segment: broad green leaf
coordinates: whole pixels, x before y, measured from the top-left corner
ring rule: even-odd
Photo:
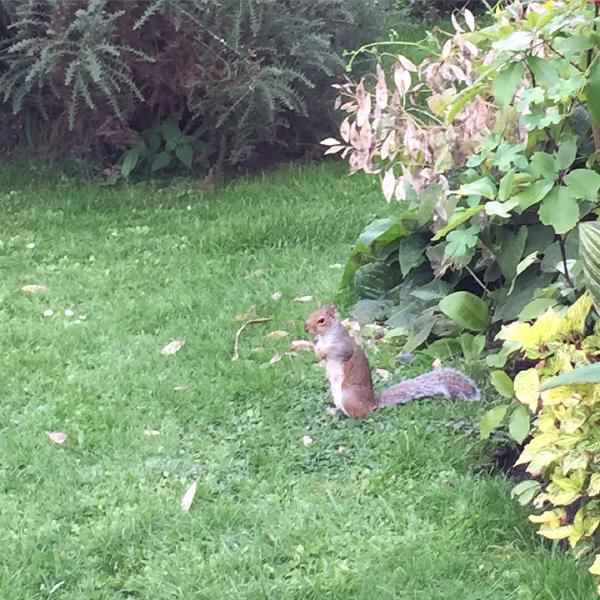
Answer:
[[[544,312],[550,307],[556,305],[556,300],[552,298],[537,298],[528,303],[519,314],[519,319],[523,321],[531,320],[536,318]]]
[[[445,248],[445,255],[452,258],[455,265],[465,265],[469,263],[479,239],[477,227],[470,227],[453,230],[447,236],[448,243]]]
[[[540,389],[543,391],[552,389],[561,386],[588,384],[596,384],[600,383],[600,363],[586,365],[574,368],[573,370],[551,378],[543,383]]]
[[[493,322],[503,321],[506,322],[516,319],[519,314],[537,293],[551,284],[554,279],[554,275],[550,273],[540,273],[536,270],[530,269],[517,278],[513,291],[510,295],[507,294],[508,288],[504,288],[499,291],[496,296],[495,309],[493,315]]]
[[[495,185],[489,177],[483,177],[479,179],[461,186],[458,190],[452,191],[451,193],[463,196],[470,196],[472,195],[481,196],[491,200],[496,197],[496,189]]]
[[[399,245],[398,254],[401,271],[404,277],[415,267],[419,265],[426,260],[424,252],[429,242],[428,236],[421,234],[413,234],[400,240]]]
[[[522,258],[528,234],[527,226],[521,226],[516,234],[512,232],[507,228],[500,231],[499,249],[496,253],[496,259],[503,275],[507,279],[511,281],[515,278],[517,267]]]
[[[489,318],[488,307],[482,299],[469,292],[463,291],[451,294],[440,301],[439,307],[442,312],[462,328],[479,331],[485,330],[489,322]]]
[[[381,319],[385,316],[386,310],[389,306],[389,302],[383,300],[361,299],[355,306],[352,311],[352,316],[358,323],[362,325],[374,322]]]
[[[415,217],[419,226],[422,226],[428,223],[432,217],[435,207],[441,198],[445,195],[445,191],[440,184],[431,184],[419,194],[419,205]]]
[[[354,287],[358,295],[362,298],[377,299],[397,285],[399,281],[399,273],[397,269],[380,262],[373,262],[365,265],[359,268],[355,274],[354,279]]]
[[[521,213],[531,206],[543,200],[554,187],[554,182],[546,179],[542,179],[537,181],[536,181],[530,185],[524,190],[514,195],[512,199],[517,200],[519,208],[518,212]]]
[[[529,433],[530,427],[530,414],[525,406],[519,405],[513,411],[509,420],[509,433],[511,437],[521,445]]]
[[[558,73],[558,61],[546,58],[542,58],[530,56],[527,60],[528,65],[535,78],[536,85],[540,85],[546,88],[549,88],[561,80]]]
[[[161,131],[163,136],[165,140],[169,145],[174,147],[177,143],[183,134],[178,124],[174,118],[168,117],[161,125]]]
[[[484,335],[473,335],[469,333],[462,333],[459,339],[463,355],[467,361],[478,361],[485,346],[486,339]]]
[[[499,52],[503,51],[516,52],[520,52],[529,48],[533,38],[533,34],[528,31],[520,30],[522,31],[515,31],[503,37],[492,44],[493,48]]]
[[[460,92],[449,106],[449,110],[446,116],[446,123],[450,124],[465,106],[465,105],[478,95],[485,86],[481,83],[475,83]]]
[[[138,163],[142,149],[142,146],[135,146],[124,153],[123,158],[123,162],[121,168],[122,175],[126,178],[131,174],[136,167]]]
[[[543,224],[552,226],[557,234],[565,234],[576,226],[580,217],[578,204],[571,192],[566,186],[554,187],[543,201],[539,210],[540,219]]]
[[[456,211],[455,213],[450,221],[446,226],[442,228],[433,236],[432,241],[436,241],[444,237],[451,231],[463,223],[467,221],[484,210],[486,206],[482,205],[476,205],[458,213]]]
[[[175,154],[180,161],[187,167],[190,168],[192,164],[193,158],[193,150],[191,144],[181,145],[177,146],[175,150]]]
[[[505,372],[501,370],[493,370],[490,375],[490,380],[492,384],[498,393],[503,396],[507,398],[512,398],[514,394],[514,390],[513,383],[509,376]]]
[[[155,153],[157,152],[159,148],[162,141],[161,134],[154,128],[146,130],[145,135],[150,152]]]
[[[519,503],[523,506],[530,503],[538,493],[542,485],[538,481],[532,480],[527,480],[521,482],[514,487],[511,492],[511,498],[516,498]]]
[[[151,168],[151,172],[157,171],[168,166],[171,160],[171,154],[167,152],[163,151],[156,155],[153,161]]]
[[[436,320],[435,316],[430,312],[424,314],[415,320],[412,327],[407,340],[402,350],[404,352],[412,352],[424,343],[428,338],[435,324]]]
[[[586,286],[592,295],[596,308],[600,310],[600,222],[584,222],[579,225],[580,241],[580,255]]]
[[[596,123],[600,124],[600,61],[595,60],[590,71],[588,79],[588,84],[586,90],[587,106],[592,118]]]
[[[513,170],[511,170],[503,176],[500,182],[498,192],[498,201],[504,202],[511,196],[514,190],[515,186],[515,174]]]
[[[528,268],[537,261],[537,252],[535,251],[530,254],[520,261],[517,266],[515,276],[509,288],[508,292],[509,296],[513,291],[516,283],[516,278]]]
[[[530,162],[530,171],[535,175],[551,181],[555,181],[558,174],[558,170],[555,157],[551,154],[544,152],[535,152],[532,156]]]
[[[556,164],[559,169],[564,170],[571,166],[575,159],[577,152],[577,144],[575,139],[572,136],[558,142],[558,150],[556,154]]]
[[[435,300],[438,301],[447,295],[452,288],[451,284],[439,279],[433,279],[433,280],[421,286],[416,287],[409,292],[410,295],[426,302],[430,302]]]
[[[509,405],[500,405],[491,409],[484,413],[480,420],[480,434],[482,439],[488,439],[492,431],[500,425],[504,419]]]
[[[493,82],[493,89],[496,100],[500,109],[505,110],[512,101],[517,88],[522,79],[524,68],[522,62],[510,62],[508,66],[498,73]]]
[[[373,246],[374,242],[378,242],[384,245],[397,237],[403,237],[409,234],[409,230],[393,218],[376,219],[366,227],[359,237],[359,241],[363,243],[367,247]]]
[[[600,174],[593,170],[589,169],[575,169],[568,174],[563,180],[575,198],[585,198],[593,202],[598,201],[598,191],[600,188]]]

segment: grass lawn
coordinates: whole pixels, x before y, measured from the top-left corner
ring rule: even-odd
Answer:
[[[0,224],[0,318],[3,352],[0,368],[0,596],[1,600],[264,599],[546,600],[594,598],[593,583],[584,564],[539,539],[509,495],[511,483],[491,473],[490,462],[476,433],[453,427],[455,420],[474,421],[485,406],[449,401],[424,402],[382,411],[361,422],[325,416],[328,400],[324,375],[309,352],[269,366],[269,358],[303,335],[302,320],[313,305],[293,301],[299,294],[332,300],[341,272],[329,266],[344,261],[358,232],[373,217],[388,210],[374,181],[346,177],[343,165],[292,167],[207,193],[186,181],[160,190],[147,184],[111,190],[79,182],[39,169],[1,169],[2,213]],[[259,316],[273,316],[273,322],[248,328],[242,340],[242,359],[230,361],[236,316],[254,305]],[[199,489],[189,514],[180,510],[180,498],[194,479]],[[66,431],[71,439],[61,447],[51,444],[45,431]],[[185,346],[173,357],[159,352],[172,339],[185,339]],[[396,379],[427,369],[426,361],[397,369]],[[46,284],[46,294],[28,296],[18,290],[25,284]],[[370,355],[374,366],[389,366],[391,351]],[[265,337],[272,329],[290,332],[284,340]],[[301,442],[306,434],[315,440],[309,447]],[[277,290],[283,294],[279,303],[270,298]]]

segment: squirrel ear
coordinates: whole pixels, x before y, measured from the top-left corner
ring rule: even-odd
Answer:
[[[323,307],[323,302],[324,301],[320,300],[318,302],[318,309],[324,308]]]
[[[337,309],[335,305],[333,304],[332,304],[328,306],[326,310],[327,310],[327,314],[328,314],[331,316],[335,316]]]

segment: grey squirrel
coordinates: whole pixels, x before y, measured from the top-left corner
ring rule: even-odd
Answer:
[[[404,404],[412,400],[434,396],[443,396],[478,402],[481,394],[475,383],[460,371],[444,368],[434,370],[391,386],[378,397],[374,394],[371,369],[363,351],[352,338],[341,322],[335,306],[321,307],[312,313],[305,322],[305,331],[315,338],[315,354],[320,359],[324,359],[327,376],[329,380],[335,408],[333,412],[341,411],[347,416],[357,419],[363,418],[375,409],[400,404]]]

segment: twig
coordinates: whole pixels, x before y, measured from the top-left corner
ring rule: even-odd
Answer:
[[[251,319],[245,322],[237,331],[235,335],[233,353],[232,361],[239,360],[239,343],[240,337],[243,331],[248,325],[269,322],[273,318],[269,317],[267,318],[259,318]]]

